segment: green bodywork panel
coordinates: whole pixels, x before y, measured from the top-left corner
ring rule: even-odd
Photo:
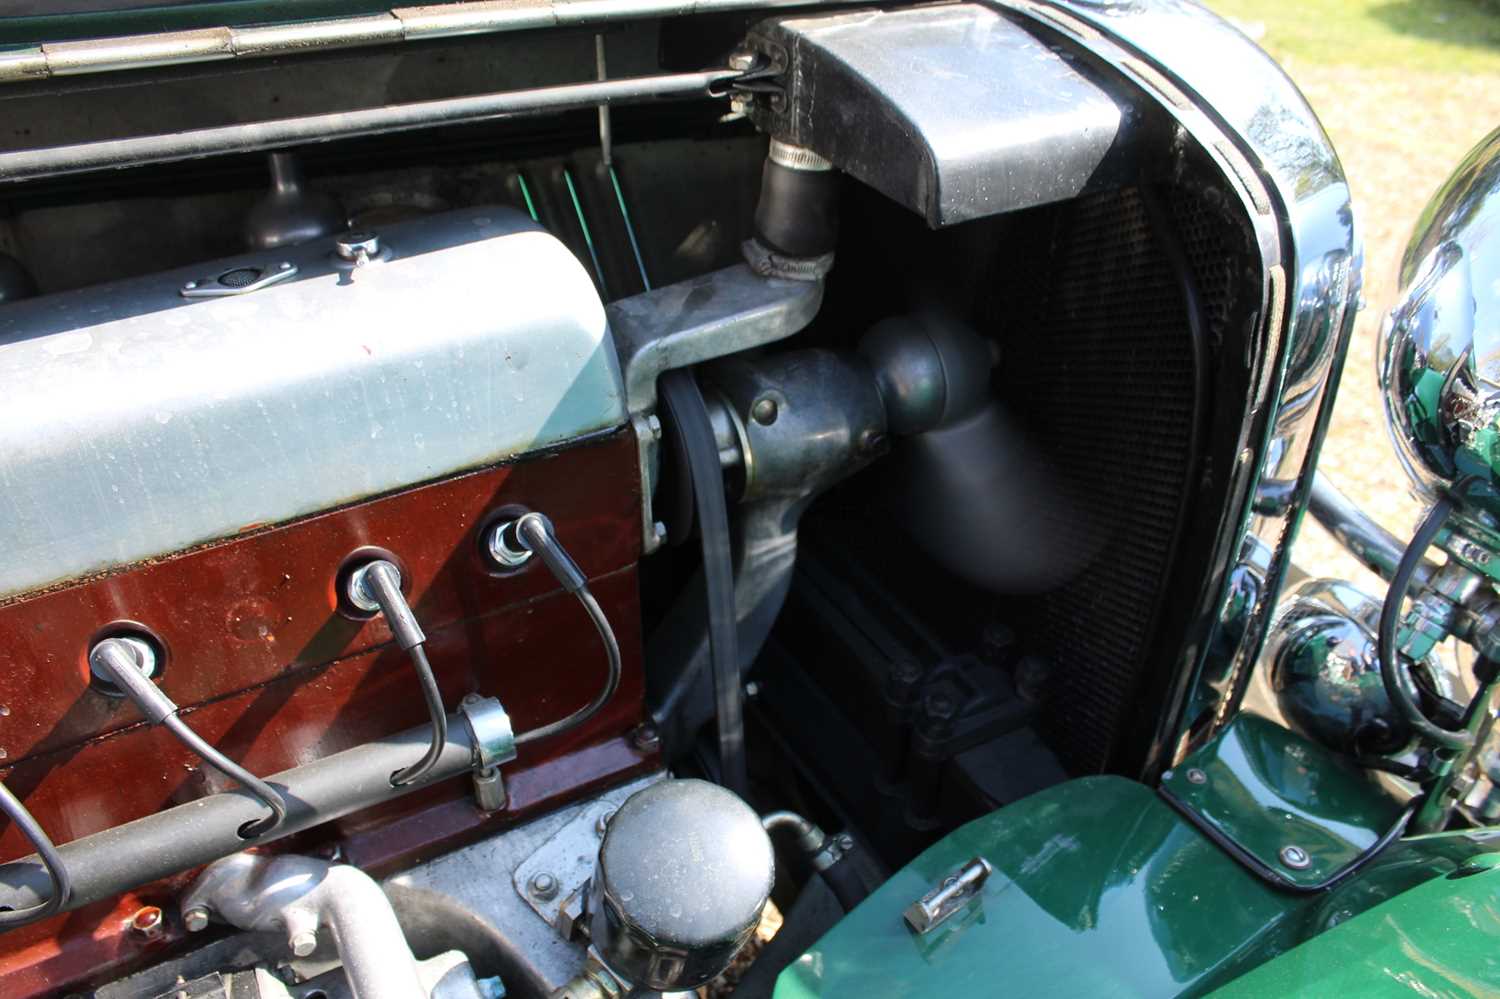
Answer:
[[[1437,896],[1489,878],[1445,878],[1454,871],[1475,867],[1475,857],[1500,849],[1500,837],[1493,833],[1450,834],[1402,840],[1334,889],[1301,893],[1272,887],[1199,831],[1152,789],[1118,777],[1091,777],[1055,786],[968,824],[937,843],[896,874],[780,975],[775,999],[1013,994],[1026,996],[1165,997],[1207,995],[1333,928],[1379,924],[1359,916],[1418,886]],[[926,935],[916,935],[901,918],[904,909],[975,856],[988,860],[995,870],[976,899]],[[1477,959],[1464,966],[1470,975],[1485,975],[1493,962]],[[1453,910],[1473,909],[1473,895]]]
[[[1402,806],[1382,791],[1368,773],[1339,759],[1327,750],[1261,717],[1243,713],[1163,778],[1162,790],[1181,806],[1274,873],[1300,888],[1320,885],[1379,840],[1396,821]],[[1279,853],[1287,846],[1300,847],[1309,857],[1308,867],[1287,867]]]
[[[1055,786],[960,828],[898,872],[779,977],[775,999],[844,996],[990,995],[1002,990],[1013,995],[1168,996],[1203,994],[1302,940],[1305,917],[1303,900],[1274,890],[1250,874],[1143,785],[1116,777],[1091,777]],[[918,936],[902,921],[902,910],[975,855],[985,857],[995,869],[976,901],[924,936]]]
[[[1431,880],[1333,928],[1292,951],[1259,967],[1214,995],[1228,999],[1270,996],[1316,999],[1333,996],[1417,996],[1430,999],[1500,994],[1500,870],[1488,867],[1495,855],[1488,855],[1443,878]]]

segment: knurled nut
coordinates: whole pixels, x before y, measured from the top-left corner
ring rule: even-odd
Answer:
[[[769,145],[769,158],[773,162],[790,169],[813,172],[826,172],[833,168],[833,162],[805,147],[798,146],[780,139],[772,138]]]

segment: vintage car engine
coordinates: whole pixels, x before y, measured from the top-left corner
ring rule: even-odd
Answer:
[[[78,18],[0,18],[0,459],[0,991],[8,996],[609,997],[699,990],[730,968],[736,996],[769,995],[779,974],[876,888],[959,826],[1073,778],[1153,782],[1221,731],[1244,697],[1307,492],[1360,272],[1339,164],[1301,97],[1260,51],[1195,5],[1161,2],[786,3],[781,0],[485,0],[414,7],[258,5],[253,21],[217,3],[107,12],[70,0]],[[890,925],[922,941],[976,895],[996,865],[976,856]],[[823,995],[871,994],[830,974]]]

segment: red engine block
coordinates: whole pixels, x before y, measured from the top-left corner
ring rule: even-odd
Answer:
[[[511,575],[490,572],[480,554],[478,531],[503,506],[541,510],[586,573],[621,642],[624,673],[614,700],[582,728],[525,748],[505,770],[509,807],[487,816],[473,806],[467,781],[452,780],[273,845],[306,850],[338,846],[350,862],[377,871],[421,858],[652,765],[627,737],[642,715],[642,675],[637,582],[640,489],[634,440],[623,431],[545,454],[435,482],[277,527],[246,526],[242,536],[9,602],[0,608],[0,644],[8,655],[0,680],[0,774],[58,844],[230,787],[163,730],[148,727],[131,704],[91,688],[86,651],[109,625],[133,621],[159,636],[168,653],[159,681],[197,732],[256,774],[270,774],[426,721],[416,676],[382,620],[358,621],[339,612],[334,579],[351,552],[373,545],[397,556],[446,702],[451,708],[470,691],[500,698],[520,732],[564,716],[588,701],[604,680],[606,657],[583,611],[536,560]],[[8,996],[29,996],[116,972],[180,936],[174,898],[190,874],[0,936],[0,976]],[[0,861],[34,852],[17,830],[3,828]],[[166,913],[162,925],[151,927],[153,905]]]

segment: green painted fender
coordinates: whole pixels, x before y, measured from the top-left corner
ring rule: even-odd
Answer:
[[[1224,999],[1272,996],[1310,999],[1337,996],[1467,997],[1500,995],[1500,870],[1491,867],[1500,857],[1487,853],[1445,876],[1423,883],[1335,927],[1249,973],[1213,994]]]

